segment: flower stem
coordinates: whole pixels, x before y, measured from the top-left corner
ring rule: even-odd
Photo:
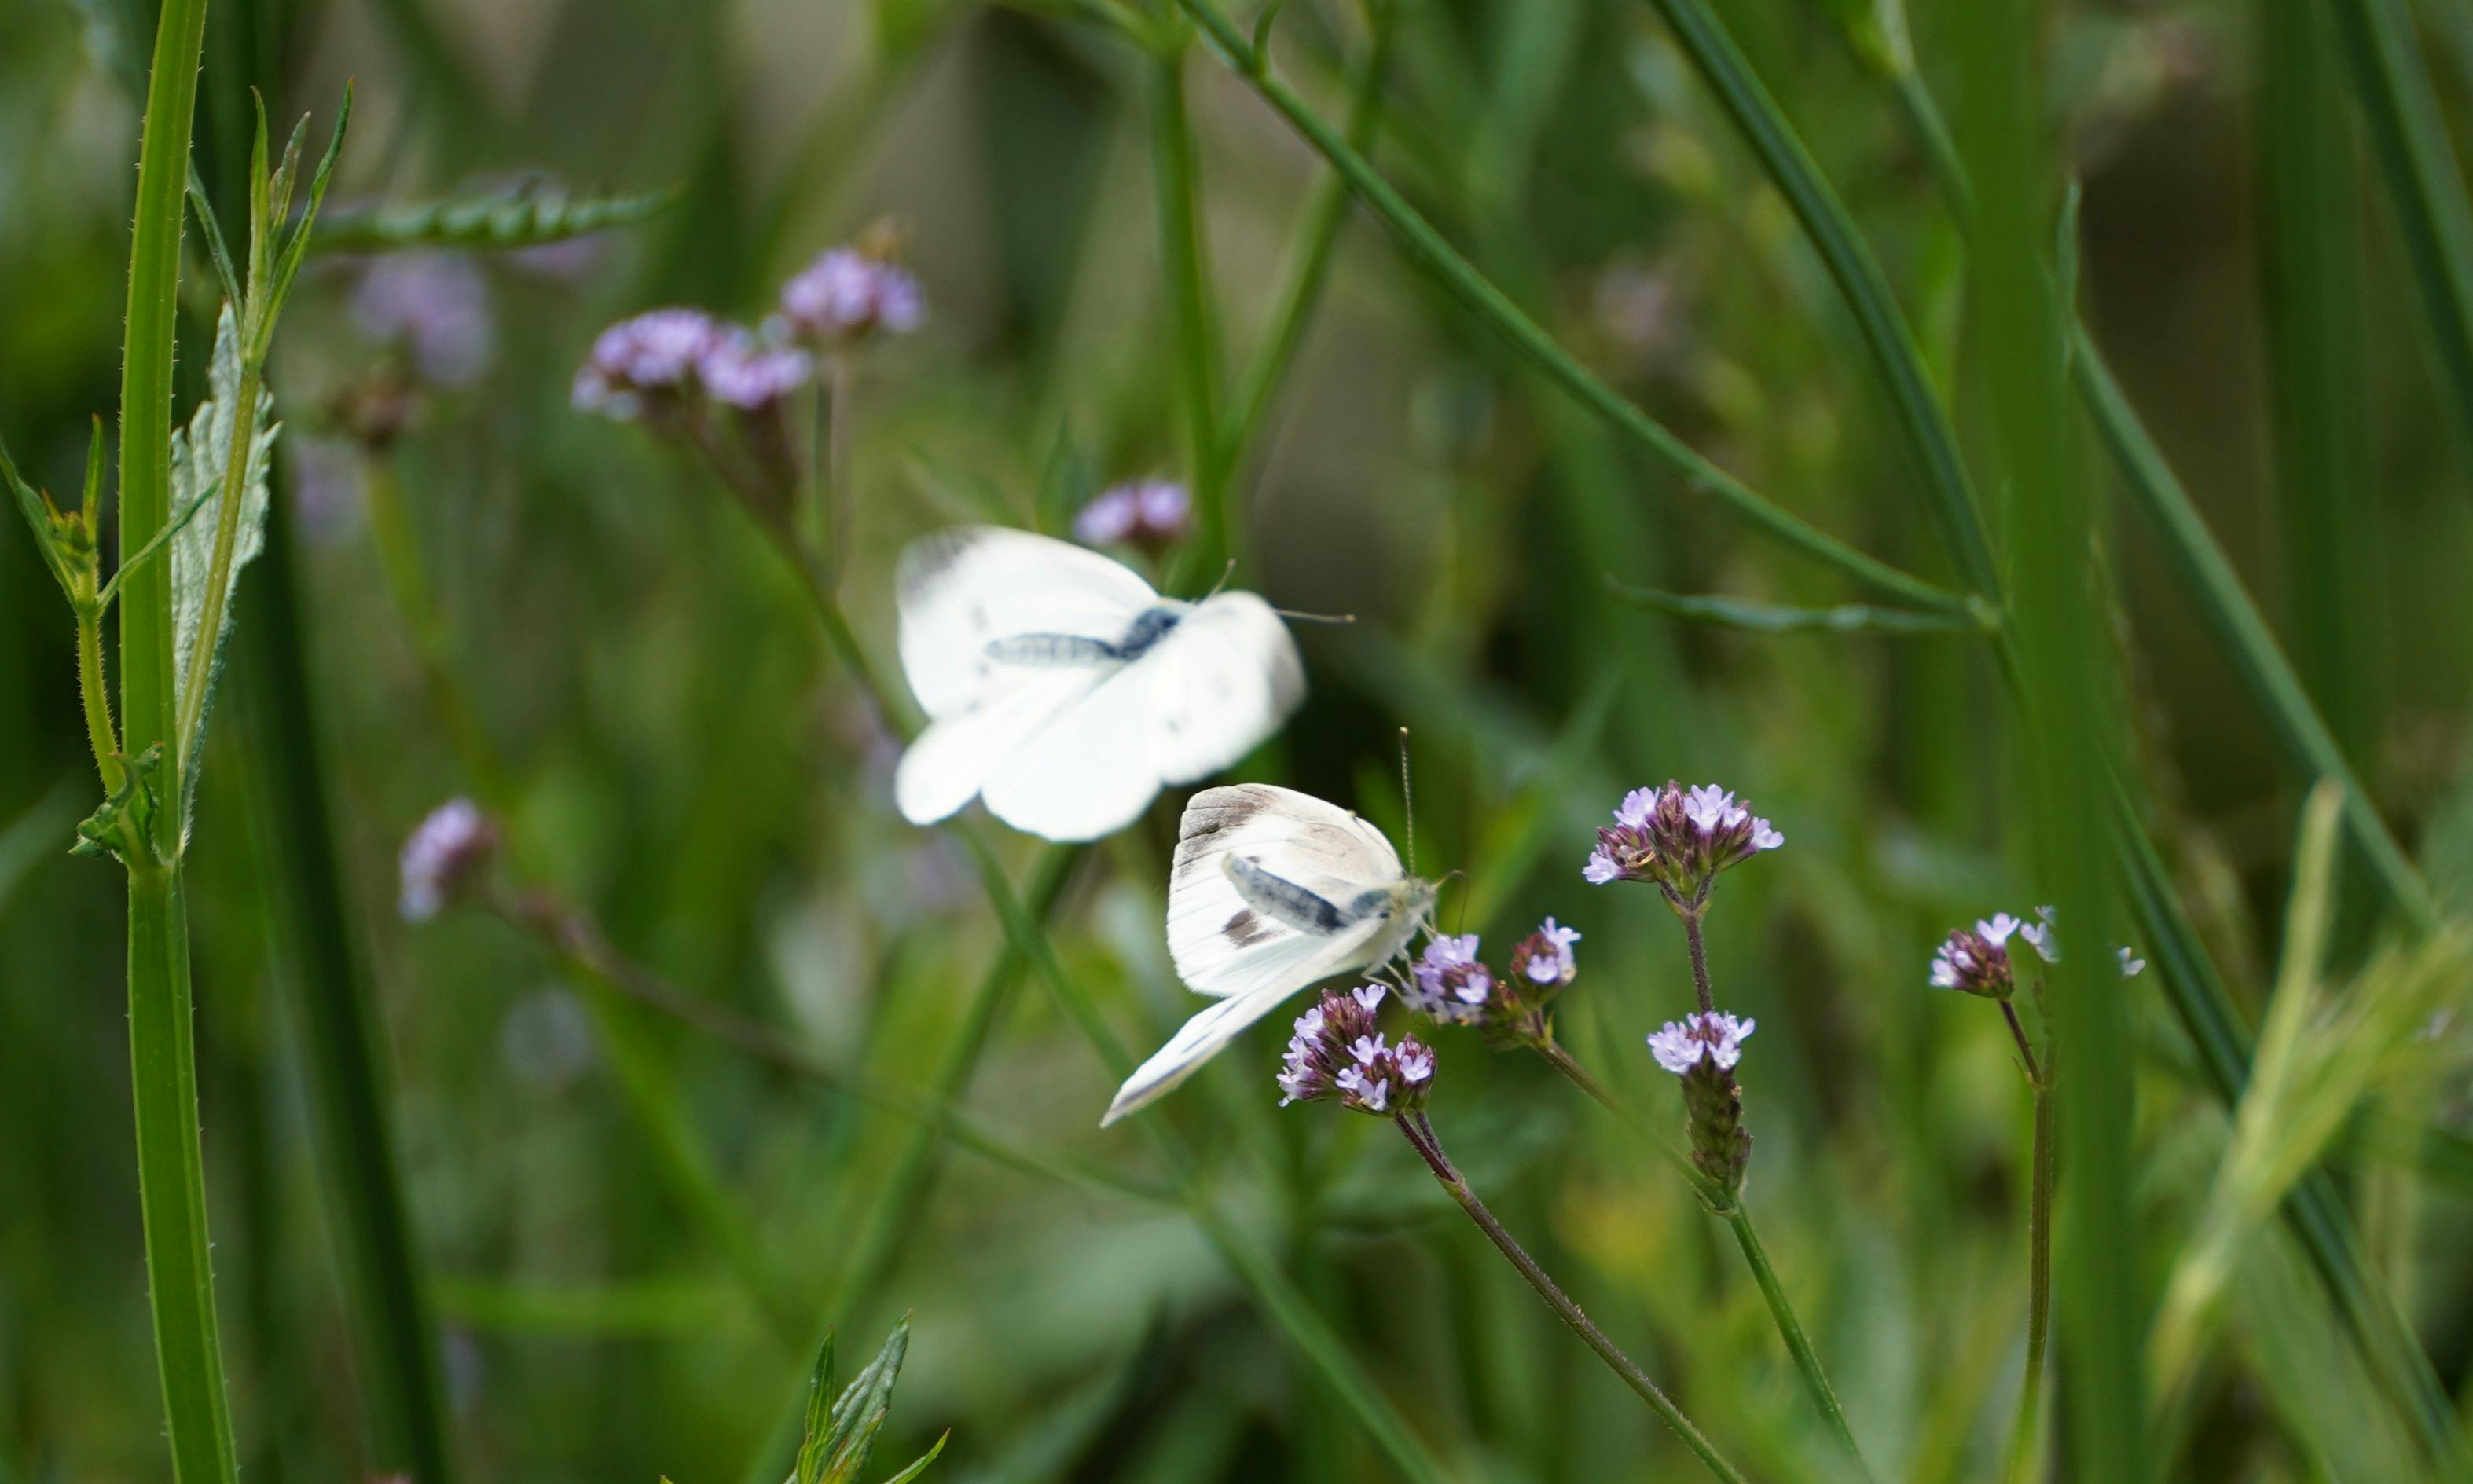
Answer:
[[[1746,1207],[1739,1199],[1723,1213],[1749,1266],[1813,1403],[1863,1477],[1870,1477],[1869,1468],[1817,1356],[1761,1244]]]
[[[1705,898],[1685,907],[1676,908],[1684,925],[1694,987],[1700,1011],[1703,1015],[1714,1013],[1715,1008],[1702,928],[1702,918],[1705,908]]]
[[[2044,1086],[2044,1078],[2027,1034],[2010,1001],[2005,997],[2000,1002],[2005,1018],[2022,1057],[2026,1073],[2030,1083],[2040,1090]]]
[[[1554,1312],[1670,1427],[1717,1478],[1741,1484],[1741,1476],[1717,1450],[1664,1392],[1621,1350],[1611,1341],[1508,1233],[1473,1190],[1443,1151],[1429,1122],[1419,1113],[1392,1120],[1437,1179],[1479,1229]]]
[[[1659,1138],[1657,1146],[1663,1158],[1682,1174],[1709,1209],[1728,1221],[1815,1406],[1867,1478],[1870,1473],[1833,1389],[1786,1292],[1774,1274],[1746,1209],[1740,1200],[1714,1185],[1683,1154]],[[1629,1111],[1560,1043],[1548,1040],[1534,1046],[1547,1061],[1607,1112],[1625,1121],[1633,1121]]]
[[[102,612],[80,608],[76,617],[78,668],[83,707],[88,739],[106,793],[116,792],[122,785],[125,771],[119,756],[121,750],[111,714],[105,675],[101,634]]]
[[[2054,1189],[2054,1124],[2052,1090],[2038,1079],[2034,1095],[2029,1221],[2029,1322],[2021,1399],[2010,1447],[2008,1475],[2013,1484],[2036,1478],[2035,1454],[2042,1399],[2044,1364],[2050,1331],[2053,1194]]]

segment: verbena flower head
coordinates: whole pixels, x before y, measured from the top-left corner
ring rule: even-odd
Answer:
[[[1073,524],[1076,539],[1091,546],[1130,545],[1156,553],[1179,542],[1191,533],[1193,523],[1190,496],[1185,486],[1172,481],[1153,478],[1123,482],[1101,492],[1079,512]]]
[[[1688,789],[1671,780],[1661,788],[1637,788],[1628,793],[1614,813],[1615,825],[1598,828],[1597,843],[1583,868],[1583,878],[1596,885],[1625,879],[1659,885],[1679,907],[1698,900],[1717,873],[1785,843],[1783,835],[1728,791],[1711,783]]]
[[[1511,963],[1511,976],[1530,993],[1543,992],[1549,994],[1566,987],[1576,977],[1576,959],[1573,946],[1582,936],[1578,931],[1560,925],[1549,916],[1538,930],[1514,946]]]
[[[2022,936],[2042,953],[2043,942],[2031,927],[2005,913],[1995,913],[1991,918],[1979,921],[1972,929],[1954,930],[1936,950],[1928,977],[1932,986],[1996,999],[2007,999],[2015,990],[2015,975],[2007,945],[2011,936]]]
[[[707,349],[697,365],[697,376],[705,392],[715,401],[750,413],[766,411],[778,406],[783,397],[812,380],[815,369],[814,358],[807,351],[768,344],[744,328],[731,326]]]
[[[1742,1041],[1754,1032],[1756,1022],[1715,1011],[1690,1015],[1681,1022],[1669,1022],[1646,1040],[1660,1065],[1682,1079],[1684,1105],[1693,1165],[1710,1183],[1730,1194],[1741,1189],[1751,1148],[1751,1136],[1741,1127],[1741,1090],[1733,1071],[1741,1060]]]
[[[784,285],[780,305],[783,318],[800,332],[828,343],[852,342],[879,333],[905,334],[917,329],[925,319],[924,298],[916,277],[894,264],[853,247],[840,247],[826,251]]]
[[[414,251],[384,254],[372,262],[352,293],[351,309],[355,323],[372,340],[403,347],[419,378],[435,386],[468,386],[487,370],[495,352],[495,331],[487,282],[477,265],[467,254],[440,251]]]
[[[1410,985],[1402,997],[1409,1008],[1443,1023],[1468,1023],[1477,1019],[1496,985],[1491,971],[1476,958],[1480,940],[1477,934],[1455,936],[1438,935],[1429,942],[1421,957],[1410,965]]]
[[[438,807],[420,824],[406,841],[399,857],[400,887],[399,911],[405,921],[419,922],[434,918],[470,884],[493,854],[499,839],[494,826],[469,799],[456,798]]]
[[[1296,1018],[1278,1082],[1283,1102],[1338,1100],[1344,1108],[1391,1118],[1421,1109],[1429,1096],[1436,1065],[1432,1051],[1411,1035],[1392,1043],[1376,1028],[1376,1012],[1386,992],[1369,984],[1345,993],[1325,992],[1316,1005]]]
[[[1752,1035],[1757,1023],[1721,1011],[1691,1014],[1682,1022],[1667,1022],[1662,1029],[1646,1038],[1649,1048],[1661,1065],[1673,1074],[1687,1075],[1705,1059],[1718,1071],[1729,1071],[1741,1062],[1742,1041]]]
[[[596,339],[574,382],[571,398],[577,409],[620,421],[631,421],[677,409],[699,390],[706,361],[729,339],[731,328],[700,309],[677,307],[650,311],[609,326]]]

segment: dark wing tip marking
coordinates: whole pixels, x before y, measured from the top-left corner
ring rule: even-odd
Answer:
[[[1243,949],[1273,936],[1275,930],[1249,907],[1233,915],[1223,926],[1222,931],[1235,948]]]

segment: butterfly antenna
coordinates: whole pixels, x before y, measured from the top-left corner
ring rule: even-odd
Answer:
[[[1411,784],[1408,751],[1408,729],[1402,727],[1399,733],[1399,744],[1409,874],[1414,876],[1417,868],[1414,836],[1413,792]]]
[[[1283,618],[1298,621],[1342,625],[1352,625],[1357,621],[1356,614],[1323,614],[1275,608],[1271,610]]]
[[[1232,558],[1227,561],[1219,577],[1209,591],[1198,602],[1204,602],[1217,595],[1226,586],[1233,576],[1236,562]]]

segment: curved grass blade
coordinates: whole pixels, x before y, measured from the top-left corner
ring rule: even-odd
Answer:
[[[1929,511],[1969,590],[1986,598],[1997,596],[2002,583],[1977,508],[1955,431],[1924,369],[1920,353],[1881,268],[1801,140],[1705,0],[1651,0],[1790,206],[1852,312],[1908,443],[1924,476]]]
[[[1964,606],[1960,596],[1872,558],[1772,503],[1692,448],[1683,440],[1585,368],[1439,233],[1348,141],[1276,76],[1239,30],[1208,0],[1178,0],[1235,71],[1344,177],[1354,194],[1390,227],[1405,251],[1468,309],[1501,334],[1521,354],[1583,405],[1638,443],[1693,491],[1709,495],[1779,542],[1889,595],[1931,609],[1955,610]]]
[[[2473,460],[2473,210],[2428,71],[2420,56],[2410,12],[2399,0],[2332,0],[2329,9],[2350,71],[2371,145],[2404,245],[2409,267],[2424,309],[2421,319],[2464,442],[2461,452]]]

